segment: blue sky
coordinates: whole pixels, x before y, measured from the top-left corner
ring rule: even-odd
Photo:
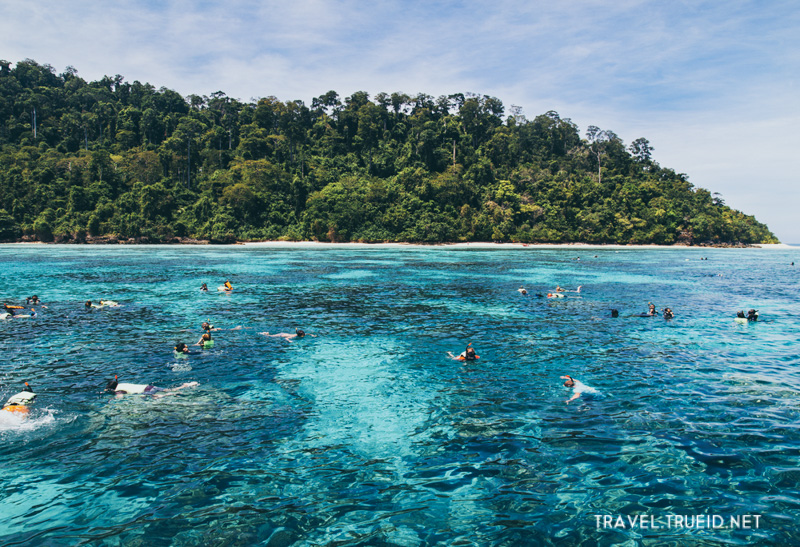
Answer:
[[[71,64],[85,80],[96,80],[107,74],[167,87],[182,93],[206,95],[218,90],[244,101],[272,95],[281,100],[310,100],[332,89],[344,97],[356,91],[440,95],[466,91],[498,97],[508,108],[519,105],[530,119],[551,109],[572,120],[584,131],[589,124],[614,131],[627,143],[644,136],[654,148],[655,161],[688,175],[691,183],[721,194],[726,203],[765,222],[784,243],[800,243],[800,224],[794,217],[800,208],[800,184],[796,158],[800,149],[800,4],[795,1],[609,1],[579,0],[559,2],[537,0],[369,2],[306,0],[282,1],[107,1],[0,0],[0,58],[14,62],[27,58],[52,65],[58,73]]]

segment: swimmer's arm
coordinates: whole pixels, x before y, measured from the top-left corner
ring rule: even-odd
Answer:
[[[579,398],[581,394],[580,392],[576,392],[571,398],[566,401],[566,404],[569,404],[570,402],[575,400]]]

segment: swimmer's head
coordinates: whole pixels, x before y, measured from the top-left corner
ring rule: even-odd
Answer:
[[[297,337],[301,338],[305,336],[305,332],[302,329],[296,328],[296,333]]]
[[[91,301],[86,301],[85,303],[85,307],[91,307],[92,304]]]
[[[562,379],[566,379],[564,386],[569,388],[570,387],[574,387],[574,380],[571,376],[567,375],[561,377]]]
[[[209,333],[205,333],[202,335],[202,339],[205,341],[211,340],[211,337]]]
[[[175,347],[175,351],[176,351],[180,353],[187,353],[188,349],[185,343],[178,343]]]
[[[117,375],[115,375],[114,379],[108,382],[107,386],[105,387],[106,391],[115,391],[118,384],[117,377]]]

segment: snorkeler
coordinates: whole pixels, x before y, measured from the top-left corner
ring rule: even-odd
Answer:
[[[201,338],[196,345],[198,345],[205,349],[210,348],[215,344],[211,337],[210,333],[206,332],[201,337]]]
[[[20,310],[24,309],[24,306],[22,306],[3,304],[4,310],[5,310],[9,317],[11,317],[15,316],[17,312],[14,310]]]
[[[294,334],[288,333],[283,333],[269,334],[269,332],[264,332],[258,333],[269,337],[277,337],[286,339],[288,342],[295,338],[302,338],[308,335],[309,336],[316,337],[316,335],[310,334],[306,334],[302,329],[296,328],[295,332]]]
[[[649,302],[648,305],[648,310],[647,315],[652,316],[656,316],[657,314],[656,306],[653,303]]]
[[[754,309],[750,309],[748,312],[747,316],[747,320],[753,322],[757,321],[758,319],[758,311]]]
[[[208,291],[208,288],[206,283],[202,283],[200,290],[203,291]]]
[[[663,315],[664,319],[670,319],[674,318],[674,314],[671,309],[671,308],[668,307],[663,310]]]
[[[32,295],[31,297],[27,297],[26,300],[26,304],[28,305],[33,304],[35,305],[40,303],[39,299],[37,295]]]
[[[116,374],[114,378],[107,384],[105,391],[114,393],[118,396],[129,394],[137,394],[154,395],[154,397],[160,397],[170,393],[173,393],[183,389],[199,385],[199,382],[187,382],[175,388],[166,389],[157,387],[151,384],[140,384],[118,383]]]
[[[21,392],[16,394],[9,398],[2,408],[3,412],[4,411],[26,415],[29,411],[28,405],[35,400],[36,395],[32,390],[27,382],[25,382],[25,386]]]
[[[461,361],[472,361],[476,360],[480,358],[476,353],[470,342],[463,353],[456,356],[451,352],[447,352],[448,356],[453,359]]]
[[[526,289],[522,287],[521,286],[518,290],[518,292],[522,295],[527,295],[528,293]]]
[[[186,355],[190,353],[188,346],[184,343],[178,343],[174,348],[174,352],[178,355]]]
[[[573,394],[570,399],[566,400],[566,405],[579,398],[582,394],[591,395],[599,393],[596,389],[586,385],[568,375],[559,377],[566,380],[564,384],[565,387],[573,389]]]

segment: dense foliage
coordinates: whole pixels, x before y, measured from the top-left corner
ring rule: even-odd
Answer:
[[[614,133],[591,126],[582,140],[575,124],[552,111],[528,120],[513,106],[509,116],[499,99],[466,93],[435,98],[425,95],[355,93],[342,101],[333,90],[313,100],[310,108],[301,101],[282,102],[271,96],[246,104],[219,93],[184,98],[176,92],[116,76],[86,83],[71,66],[59,75],[49,66],[26,60],[15,64],[0,60],[0,240],[16,240],[24,236],[46,241],[83,241],[96,235],[164,242],[187,237],[224,241],[274,239],[341,241],[394,241],[427,242],[484,241],[627,243],[776,242],[765,225],[724,205],[719,197],[689,183],[686,176],[656,164],[648,140],[639,138],[627,148]]]

